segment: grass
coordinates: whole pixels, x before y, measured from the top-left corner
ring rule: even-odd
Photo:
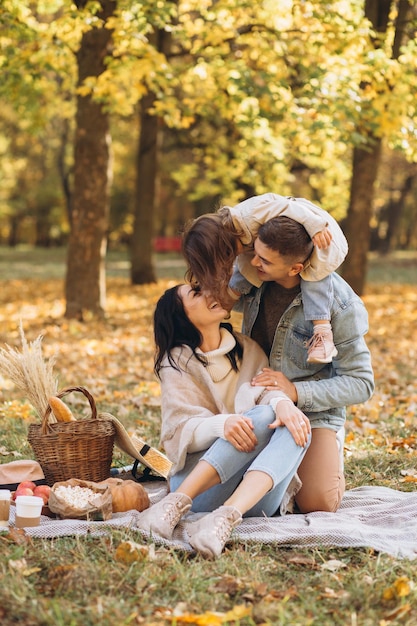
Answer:
[[[417,285],[417,255],[416,251],[397,251],[386,255],[380,255],[370,252],[368,261],[367,282],[374,284],[384,284],[388,283]]]
[[[66,248],[55,248],[45,249],[22,245],[15,248],[0,246],[0,275],[9,279],[42,278],[65,278]],[[370,253],[368,262],[367,281],[375,284],[390,283],[417,284],[417,253],[413,251],[398,251],[387,255],[378,255],[374,253]],[[181,256],[175,253],[154,254],[155,269],[157,278],[170,278],[182,280],[184,275],[185,266]],[[129,277],[130,264],[127,250],[109,250],[106,261],[106,274],[110,277]]]
[[[6,277],[10,280],[16,279],[37,278],[60,279],[65,277],[66,265],[66,248],[34,248],[30,246],[22,245],[15,248],[0,246],[0,276]],[[155,272],[157,278],[168,277],[183,280],[185,266],[181,256],[175,253],[154,254]],[[110,277],[130,277],[130,264],[127,250],[111,251],[106,256],[106,274]]]
[[[20,623],[26,626],[153,626],[190,624],[212,626],[227,624],[238,626],[270,625],[291,626],[414,626],[417,622],[417,562],[376,553],[371,549],[341,549],[331,548],[289,549],[255,543],[231,544],[219,560],[207,563],[201,557],[157,546],[132,563],[116,561],[116,548],[125,541],[141,542],[141,538],[125,528],[100,537],[87,536],[28,540],[23,536],[0,535],[0,625],[9,626]],[[148,442],[158,443],[159,408],[152,404],[152,374],[146,354],[150,348],[147,328],[155,295],[146,289],[132,288],[117,281],[128,275],[127,261],[120,252],[110,254],[108,265],[109,281],[110,316],[97,327],[65,322],[58,315],[44,318],[37,300],[56,291],[57,280],[64,276],[65,256],[62,250],[0,250],[1,289],[4,295],[0,300],[1,338],[8,338],[21,309],[27,311],[32,336],[47,327],[47,349],[56,341],[62,346],[63,358],[58,364],[68,379],[78,370],[106,404],[104,409],[116,415],[119,407],[124,408],[123,423],[141,427]],[[374,402],[350,412],[350,436],[347,441],[345,470],[348,488],[364,485],[381,485],[402,490],[415,490],[415,482],[403,483],[401,470],[416,467],[416,445],[413,437],[417,426],[415,380],[415,359],[413,286],[402,291],[401,285],[415,285],[416,257],[370,258],[367,301],[371,322],[369,344],[374,355],[378,389]],[[3,462],[32,455],[26,439],[29,418],[16,393],[6,387],[0,397],[0,452]],[[156,258],[158,276],[181,280],[183,271],[179,257],[162,255]],[[45,291],[38,294],[25,289],[33,277],[39,278]],[[113,339],[125,356],[119,364],[111,350]],[[117,451],[114,463],[124,465],[128,460]],[[235,608],[244,606],[251,613],[241,618]],[[15,280],[18,291],[6,291],[7,282]],[[144,361],[138,364],[132,346],[137,348]],[[333,570],[322,567],[330,561],[340,564]],[[139,302],[144,308],[136,311],[131,303]],[[402,323],[397,329],[392,323],[399,318]],[[137,377],[143,381],[139,394]],[[132,395],[138,400],[132,408]],[[186,613],[188,621],[178,618]]]

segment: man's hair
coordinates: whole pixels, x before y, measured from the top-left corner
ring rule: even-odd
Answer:
[[[304,263],[312,253],[314,246],[310,237],[303,225],[290,218],[283,216],[278,216],[267,221],[259,228],[258,235],[261,242],[269,248],[292,262]]]

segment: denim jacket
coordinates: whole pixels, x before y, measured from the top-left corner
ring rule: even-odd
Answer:
[[[368,314],[362,301],[345,281],[338,274],[333,273],[334,298],[331,307],[331,321],[334,340],[339,354],[329,364],[307,363],[307,349],[305,344],[313,334],[313,322],[304,320],[302,293],[298,294],[282,316],[277,327],[269,359],[270,367],[281,372],[295,385],[298,396],[297,406],[309,417],[312,427],[325,427],[338,430],[343,426],[346,418],[346,406],[361,403],[370,398],[374,389],[374,380],[370,354],[364,338],[368,330]],[[254,287],[236,270],[231,280],[231,287],[242,294],[234,309],[243,312],[242,332],[250,336],[255,321],[258,314],[260,301],[265,284],[258,288]]]

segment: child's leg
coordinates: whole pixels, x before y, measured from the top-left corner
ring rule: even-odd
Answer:
[[[301,288],[303,302],[304,316],[307,321],[315,321],[330,322],[331,314],[330,309],[333,298],[333,284],[331,275],[330,275],[318,281],[307,281],[302,279],[300,284]]]
[[[307,281],[301,280],[301,287],[305,319],[313,322],[314,329],[313,336],[308,344],[308,355],[307,362],[311,362],[326,363],[331,362],[332,358],[337,355],[337,350],[334,345],[330,319],[330,307],[333,297],[333,285],[331,276],[328,276],[319,281]]]

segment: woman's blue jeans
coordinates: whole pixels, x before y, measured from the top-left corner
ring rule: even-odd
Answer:
[[[185,467],[170,479],[170,491],[180,490],[180,485],[200,460],[204,460],[215,468],[220,477],[221,483],[209,489],[195,498],[193,501],[192,512],[210,512],[222,505],[231,495],[242,480],[246,471],[251,470],[261,471],[269,475],[273,482],[273,487],[261,500],[246,513],[244,517],[272,516],[277,513],[284,495],[302,460],[310,442],[304,448],[297,445],[286,427],[279,427],[271,430],[267,426],[275,420],[275,413],[269,405],[259,405],[244,414],[252,419],[254,430],[258,443],[254,450],[248,453],[239,451],[227,441],[219,438],[207,450],[187,455]]]

